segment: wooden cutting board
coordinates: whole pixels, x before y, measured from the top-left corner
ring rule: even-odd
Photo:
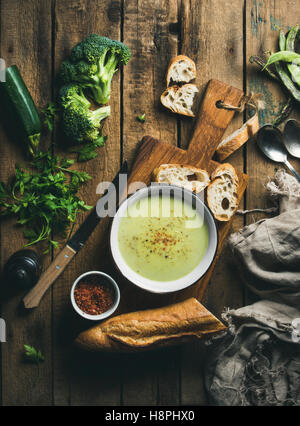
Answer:
[[[195,126],[194,133],[187,150],[183,150],[177,147],[157,140],[148,135],[144,137],[131,173],[128,182],[128,186],[136,182],[143,182],[148,185],[151,181],[151,175],[154,169],[162,164],[171,163],[189,164],[201,168],[206,169],[210,174],[220,164],[211,160],[218,145],[222,139],[223,134],[234,116],[234,112],[228,110],[217,108],[216,103],[221,100],[226,103],[237,107],[244,95],[242,91],[219,81],[215,80],[211,80],[208,85],[199,113]],[[213,263],[203,278],[197,283],[187,289],[178,292],[171,297],[173,301],[181,300],[187,297],[192,296],[202,299],[217,259],[221,252],[224,241],[230,229],[231,221],[227,222],[218,222],[219,242],[217,254]],[[239,179],[238,198],[240,202],[248,182],[248,176],[237,170]]]

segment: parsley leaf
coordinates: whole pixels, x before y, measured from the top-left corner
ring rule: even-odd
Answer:
[[[24,344],[25,354],[24,353],[26,360],[32,363],[36,364],[37,368],[37,375],[33,386],[35,387],[39,379],[40,375],[40,362],[43,362],[45,359],[44,355],[42,354],[40,350],[36,350],[33,346],[25,345]]]
[[[137,117],[137,120],[143,123],[145,123],[146,119],[146,114],[145,113],[140,115]]]
[[[39,363],[44,361],[45,359],[41,351],[37,350],[33,347],[28,345],[24,345],[26,359],[34,363],[39,364]]]
[[[54,102],[50,102],[48,106],[41,110],[41,114],[44,120],[43,122],[45,126],[49,129],[50,132],[52,132],[54,127],[54,121],[59,111],[59,108],[57,108]]]
[[[70,152],[79,154],[77,158],[78,162],[85,162],[97,157],[98,155],[96,151],[96,148],[101,147],[103,147],[107,138],[106,136],[100,136],[96,141],[90,142],[85,143],[83,146],[72,148]]]

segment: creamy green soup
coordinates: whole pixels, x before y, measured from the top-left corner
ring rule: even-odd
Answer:
[[[179,199],[160,196],[144,197],[128,207],[126,214],[121,218],[118,233],[118,241],[121,254],[128,266],[135,272],[148,279],[158,281],[169,281],[178,279],[190,273],[201,261],[206,251],[208,244],[208,230],[201,216],[192,206],[185,204]]]

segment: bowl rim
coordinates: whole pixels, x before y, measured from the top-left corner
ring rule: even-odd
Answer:
[[[124,277],[131,283],[141,289],[151,293],[162,294],[173,293],[187,288],[195,284],[204,276],[211,266],[216,257],[219,244],[219,235],[216,221],[211,210],[205,202],[197,195],[193,192],[185,188],[170,184],[163,183],[163,184],[154,183],[139,189],[133,193],[128,195],[128,197],[124,200],[122,202],[118,208],[116,213],[111,222],[110,233],[109,237],[110,243],[110,250],[113,261],[117,269],[123,277]],[[117,241],[116,245],[113,239],[113,235],[116,219],[118,216],[120,211],[125,209],[129,202],[133,203],[135,199],[143,198],[151,189],[155,188],[159,189],[163,187],[187,193],[199,203],[203,206],[205,213],[209,216],[214,232],[214,236],[212,241],[214,245],[214,249],[209,262],[203,270],[195,279],[188,281],[173,289],[169,289],[155,288],[155,284],[164,283],[175,283],[180,280],[183,282],[197,267],[193,271],[177,280],[169,281],[160,281],[150,280],[136,273],[127,265],[128,273],[124,273],[115,257],[116,251],[115,247],[119,245]],[[138,276],[138,280],[134,281],[132,275]],[[149,286],[150,281],[153,283],[153,287]],[[143,191],[145,194],[141,196],[139,194]],[[120,254],[120,257],[125,264],[125,261]],[[143,281],[149,284],[144,285]],[[119,248],[116,250],[120,253]],[[198,266],[200,265],[203,259],[202,259]]]
[[[93,321],[97,321],[102,320],[112,315],[117,309],[120,302],[120,291],[118,286],[115,280],[109,275],[101,271],[89,271],[80,275],[74,282],[71,289],[70,296],[72,305],[75,311],[82,317],[89,320]],[[84,277],[91,275],[99,275],[103,277],[108,281],[115,291],[115,296],[116,294],[115,300],[111,308],[101,314],[97,315],[91,315],[86,313],[79,308],[75,300],[74,292],[77,285],[82,279]]]

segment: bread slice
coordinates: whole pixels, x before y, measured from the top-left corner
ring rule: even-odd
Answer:
[[[182,55],[178,55],[171,60],[168,68],[167,75],[167,86],[169,86],[171,81],[177,83],[181,82],[188,83],[192,80],[196,78],[196,68],[195,63],[191,59],[186,56]]]
[[[214,180],[209,185],[207,189],[207,202],[215,218],[220,221],[229,221],[235,212],[238,206],[238,197],[237,193],[238,189],[238,177],[232,165],[226,163],[219,166],[214,172],[211,177]]]
[[[233,183],[237,186],[239,182],[239,180],[236,172],[233,166],[229,163],[223,163],[225,164],[220,164],[211,175],[211,179],[213,180],[219,177],[223,179],[231,179]]]
[[[193,167],[194,166],[175,164],[163,164],[157,168],[153,171],[153,175],[155,182],[162,183],[166,183],[176,185],[197,193],[201,192],[207,187],[210,182],[209,174],[204,170]]]
[[[161,308],[152,309],[124,314],[108,319],[88,330],[82,332],[77,338],[75,342],[76,346],[82,349],[94,352],[133,352],[154,349],[159,347],[180,344],[197,340],[203,337],[211,337],[217,334],[224,333],[226,327],[212,314],[201,304],[193,297],[182,302]]]
[[[195,84],[186,84],[180,87],[175,85],[169,87],[162,93],[161,98],[161,102],[165,107],[169,109],[173,112],[187,116],[193,117],[195,116],[192,110],[193,102],[195,93],[199,92]]]
[[[242,127],[222,141],[217,148],[216,153],[217,153],[217,157],[219,161],[223,161],[230,155],[239,148],[251,138],[255,134],[256,134],[259,129],[259,120],[257,113],[247,121]]]

